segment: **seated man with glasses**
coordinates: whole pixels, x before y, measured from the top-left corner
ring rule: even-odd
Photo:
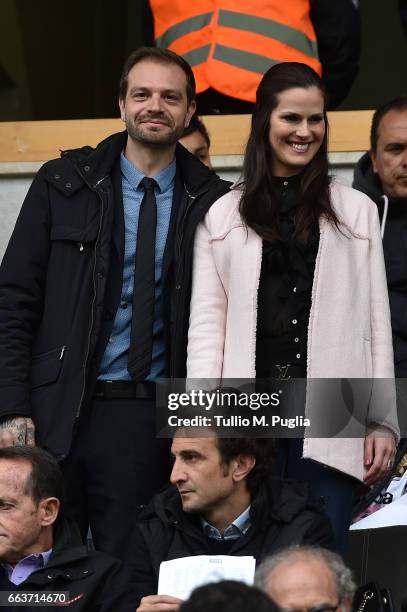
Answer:
[[[265,559],[256,570],[255,585],[267,593],[278,606],[281,612],[350,612],[355,588],[351,572],[345,565],[341,557],[335,553],[319,547],[299,546],[291,546]]]

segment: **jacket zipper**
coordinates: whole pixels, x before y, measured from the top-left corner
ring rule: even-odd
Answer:
[[[91,189],[97,193],[101,202],[101,210],[100,215],[99,228],[94,247],[93,276],[93,294],[91,306],[91,317],[88,335],[87,347],[85,357],[82,365],[83,375],[83,381],[80,399],[75,414],[75,420],[78,420],[81,412],[81,408],[86,388],[86,370],[90,349],[90,344],[94,318],[94,308],[97,290],[96,283],[97,249],[101,233],[104,211],[103,189],[97,189],[98,185],[107,177],[104,177],[93,186],[90,185],[85,181]],[[81,175],[84,180],[84,177]]]
[[[207,190],[194,196],[188,190],[184,183],[184,189],[188,197],[188,201],[184,215],[180,224],[180,226],[177,230],[177,256],[179,257],[181,252],[181,248],[183,240],[184,234],[183,230],[184,230],[186,219],[191,209],[193,203],[195,199],[207,191]]]

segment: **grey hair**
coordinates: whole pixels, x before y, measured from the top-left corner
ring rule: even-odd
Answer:
[[[337,554],[321,547],[293,545],[282,550],[269,557],[265,558],[257,569],[255,575],[255,585],[260,589],[267,593],[267,583],[270,575],[275,568],[281,564],[285,564],[295,560],[311,558],[322,562],[330,569],[335,578],[338,595],[342,604],[347,600],[352,600],[356,587],[351,571],[345,564],[342,558]]]

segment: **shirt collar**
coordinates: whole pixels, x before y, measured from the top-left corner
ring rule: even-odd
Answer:
[[[43,561],[43,566],[46,566],[48,563],[52,553],[52,548],[47,551],[42,553],[41,553]]]
[[[251,526],[250,513],[251,506],[249,505],[225,530],[223,536],[218,529],[210,524],[201,516],[201,524],[204,532],[210,539],[225,540],[229,540],[236,539],[246,533]]]
[[[3,563],[2,565],[8,572],[12,572],[19,564],[30,564],[35,565],[38,567],[43,567],[47,565],[49,561],[53,549],[52,548],[47,551],[28,555],[22,559],[19,560],[17,564],[13,566],[7,563]]]
[[[146,176],[132,164],[125,156],[122,151],[120,158],[121,171],[134,190],[142,189],[140,185],[141,180]],[[163,170],[155,176],[151,177],[157,182],[160,193],[165,192],[170,186],[174,179],[176,170],[176,161],[174,157],[172,162]]]

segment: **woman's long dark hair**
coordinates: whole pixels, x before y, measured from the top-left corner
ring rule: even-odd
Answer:
[[[253,111],[250,135],[246,147],[243,166],[243,192],[239,207],[240,213],[246,225],[254,230],[261,238],[269,240],[278,240],[280,236],[277,224],[277,212],[272,193],[273,176],[272,171],[272,149],[269,142],[270,113],[276,108],[279,102],[278,95],[288,89],[318,87],[326,103],[326,93],[322,80],[314,70],[305,64],[294,62],[285,62],[276,65],[269,69],[262,78],[256,94],[256,103]],[[328,175],[328,123],[324,104],[325,135],[318,151],[314,157],[302,171],[300,189],[300,204],[296,221],[295,235],[302,240],[307,240],[312,225],[323,215],[338,227],[339,221],[331,203],[329,189],[330,179]]]

